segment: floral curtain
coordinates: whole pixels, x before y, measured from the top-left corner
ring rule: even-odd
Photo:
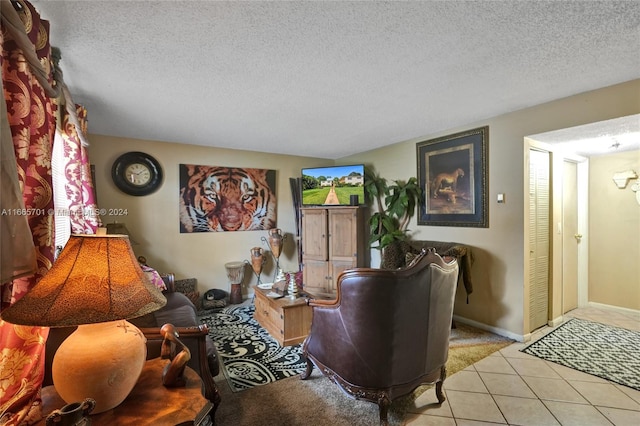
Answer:
[[[94,234],[101,223],[98,214],[87,151],[88,144],[85,137],[87,121],[87,111],[83,106],[74,104],[67,88],[63,86],[64,100],[66,107],[62,116],[62,127],[61,132],[64,145],[64,154],[65,164],[64,168],[66,197],[69,203],[69,208],[71,224],[71,232],[79,234]]]
[[[51,151],[55,128],[55,112],[57,107],[53,100],[56,95],[50,58],[49,29],[48,22],[41,20],[34,8],[27,1],[15,0],[0,0],[2,27],[0,31],[2,82],[6,106],[6,122],[10,129],[15,154],[17,176],[7,178],[16,179],[22,192],[24,210],[8,210],[5,214],[26,216],[30,231],[26,239],[31,239],[36,251],[36,266],[34,275],[2,284],[3,304],[12,303],[22,297],[51,266],[54,257],[51,173]],[[7,425],[29,424],[40,419],[39,393],[44,373],[44,346],[48,333],[48,328],[13,325],[0,320],[0,342],[2,350],[0,354],[0,424]],[[3,241],[3,246],[12,242]],[[3,233],[2,239],[9,237]],[[6,185],[3,179],[2,188]]]

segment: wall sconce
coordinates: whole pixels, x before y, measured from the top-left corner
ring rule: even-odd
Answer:
[[[638,176],[634,170],[628,170],[622,172],[614,173],[613,178],[615,183],[619,189],[625,189],[630,179],[638,179]]]

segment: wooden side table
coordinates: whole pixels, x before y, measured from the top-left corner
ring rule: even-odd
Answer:
[[[271,336],[283,346],[293,345],[302,342],[309,333],[312,319],[312,308],[307,305],[304,295],[295,299],[286,296],[276,299],[269,298],[267,295],[271,290],[266,290],[255,287],[255,309],[254,318],[268,331]]]
[[[161,358],[157,358],[146,362],[140,377],[130,394],[119,406],[99,414],[90,415],[91,426],[142,425],[172,425],[187,425],[206,426],[213,425],[213,421],[210,417],[213,406],[202,394],[202,381],[196,372],[187,366],[184,373],[187,382],[185,387],[169,388],[162,385],[162,371],[169,361]],[[54,410],[58,409],[67,404],[57,393],[53,385],[42,388],[42,407],[43,419],[35,425],[45,425],[47,416]]]

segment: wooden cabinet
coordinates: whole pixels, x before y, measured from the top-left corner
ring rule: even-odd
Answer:
[[[293,299],[287,296],[276,299],[269,298],[266,294],[271,290],[265,290],[255,287],[255,307],[254,318],[268,331],[271,336],[283,346],[292,345],[302,342],[308,334],[310,329],[312,317],[312,308],[308,306],[304,297],[300,297]]]
[[[366,266],[366,238],[364,228],[363,210],[358,206],[341,207],[310,207],[301,209],[302,223],[302,242],[303,282],[305,290],[313,294],[322,295],[333,295],[336,291],[336,281],[339,273],[347,269]]]

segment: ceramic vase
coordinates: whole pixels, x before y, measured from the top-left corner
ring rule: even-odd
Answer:
[[[145,363],[147,354],[146,339],[141,331],[131,323],[123,320],[109,322],[81,325],[66,339],[62,342],[55,355],[52,366],[52,377],[56,391],[65,402],[70,404],[90,396],[97,402],[93,414],[104,412],[117,406],[129,395],[139,378]]]
[[[280,228],[274,228],[269,230],[269,245],[273,254],[276,259],[279,259],[281,252],[283,244],[283,239],[284,239]]]
[[[251,256],[251,262],[252,268],[257,278],[258,284],[261,284],[261,280],[260,275],[265,261],[264,254],[264,250],[260,247],[254,247],[250,250]]]

